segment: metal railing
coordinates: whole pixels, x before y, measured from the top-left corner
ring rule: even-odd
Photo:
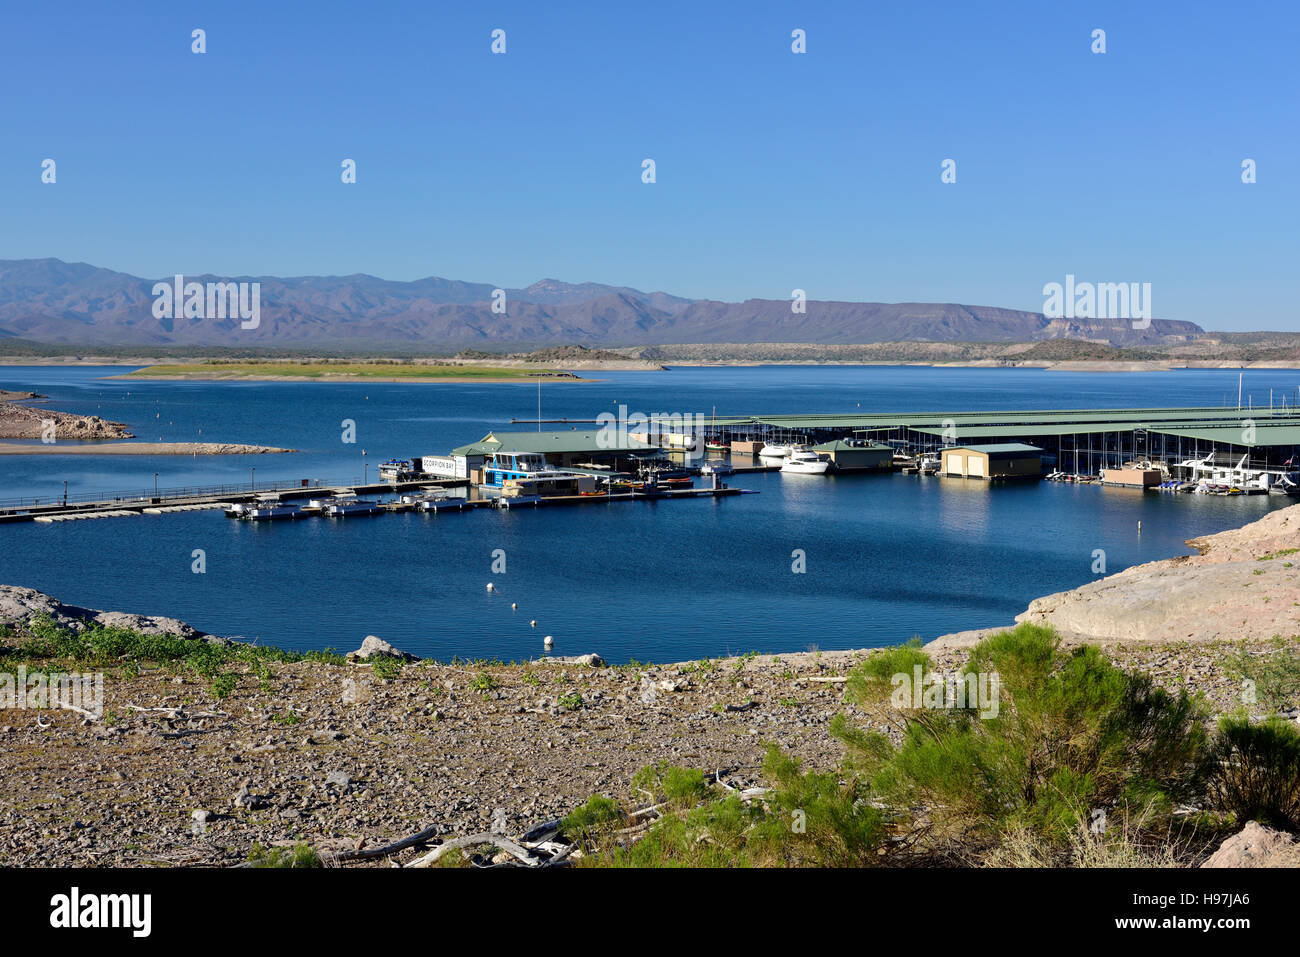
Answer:
[[[317,479],[304,486],[302,479],[292,484],[278,484],[270,480],[266,484],[244,483],[134,490],[99,492],[57,493],[39,496],[25,496],[0,499],[0,511],[43,506],[55,506],[103,502],[161,503],[192,498],[263,493],[270,494],[323,486],[322,480]]]

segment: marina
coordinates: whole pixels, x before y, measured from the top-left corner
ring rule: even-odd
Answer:
[[[292,383],[174,385],[104,380],[104,368],[30,368],[21,376],[65,406],[137,423],[162,414],[158,438],[177,441],[193,435],[304,449],[291,457],[169,458],[44,457],[36,469],[16,455],[0,461],[7,552],[0,559],[6,578],[95,607],[158,607],[158,594],[170,595],[166,608],[216,634],[272,635],[293,647],[343,646],[359,634],[394,634],[421,655],[490,654],[517,659],[534,653],[538,633],[524,621],[483,615],[483,586],[497,547],[509,554],[509,575],[490,574],[499,590],[554,636],[559,653],[597,651],[612,660],[685,658],[736,651],[852,647],[903,641],[1009,620],[1032,598],[1089,580],[1096,547],[1105,549],[1109,571],[1187,551],[1184,539],[1238,525],[1292,500],[1280,494],[1201,495],[1101,484],[1100,469],[1075,481],[959,478],[940,474],[941,455],[918,448],[920,441],[965,446],[1019,440],[1055,454],[1044,436],[960,435],[955,441],[871,431],[900,417],[871,410],[904,408],[919,427],[942,429],[949,410],[1019,402],[1026,408],[979,414],[998,423],[1041,409],[1045,389],[1088,396],[1097,409],[1198,408],[1229,376],[1206,373],[1098,376],[1002,370],[807,368],[676,369],[667,374],[682,406],[709,410],[723,394],[729,408],[775,408],[775,415],[826,422],[796,409],[844,410],[827,429],[770,434],[773,444],[803,445],[834,465],[821,474],[783,474],[784,458],[762,457],[763,436],[726,432],[719,408],[715,449],[602,447],[595,424],[578,422],[622,403],[659,408],[667,379],[627,372],[551,398],[557,424],[503,425],[536,395],[513,387],[433,389],[397,383],[346,387]],[[492,490],[456,473],[458,450],[484,455],[497,451],[542,454],[545,471],[588,476],[599,494],[532,496],[524,469]],[[226,520],[223,506],[289,505],[292,518]],[[792,634],[787,626],[790,602],[816,602],[817,634]],[[328,519],[324,510],[337,496],[378,501],[378,513]],[[365,412],[364,446],[341,443],[334,425]],[[1073,463],[1042,459],[1042,477],[1073,472]],[[397,590],[407,598],[379,606],[367,596]],[[190,569],[195,548],[208,553],[206,575]],[[330,609],[325,619],[303,619],[303,603]],[[807,574],[790,571],[794,551],[807,554]],[[600,628],[587,623],[585,608],[600,608]]]
[[[1226,496],[1268,494],[1300,497],[1300,472],[1293,466],[1300,451],[1300,417],[1293,408],[1238,409],[1191,407],[1024,411],[839,414],[783,414],[764,416],[681,416],[700,424],[694,432],[650,429],[634,433],[592,429],[544,432],[493,431],[445,454],[419,454],[386,460],[379,468],[381,482],[327,485],[306,478],[290,484],[205,487],[26,499],[0,501],[0,522],[121,517],[183,509],[223,508],[230,517],[258,523],[318,516],[340,519],[412,510],[437,513],[489,506],[500,508],[740,493],[721,479],[764,471],[818,476],[896,471],[911,475],[995,481],[1026,479]],[[700,478],[711,487],[695,488]]]

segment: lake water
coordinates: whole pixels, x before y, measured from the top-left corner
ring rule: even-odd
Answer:
[[[1033,598],[1092,580],[1095,549],[1104,549],[1107,572],[1189,551],[1183,540],[1245,523],[1288,501],[1277,497],[1178,496],[1046,483],[996,485],[898,475],[819,477],[764,473],[728,480],[762,493],[718,500],[635,502],[552,508],[261,524],[229,521],[216,511],[96,521],[0,525],[0,583],[27,585],[84,606],[174,616],[210,632],[296,648],[353,648],[372,633],[418,655],[520,659],[541,655],[543,634],[554,635],[556,654],[598,653],[610,660],[668,661],[756,650],[766,653],[873,646],[1009,622]],[[239,442],[300,448],[286,456],[0,456],[0,497],[70,492],[152,488],[228,482],[312,479],[355,481],[389,457],[440,453],[537,414],[536,384],[233,383],[121,381],[119,367],[0,367],[0,388],[33,390],[50,396],[49,407],[127,422],[141,440]],[[1219,405],[1238,388],[1236,369],[1114,374],[1012,369],[936,369],[920,367],[679,368],[663,373],[601,373],[602,382],[543,384],[543,416],[589,419],[622,403],[635,412],[757,413]],[[1256,403],[1298,389],[1300,370],[1255,370],[1244,379]],[[193,549],[206,552],[206,574],[191,572]],[[346,419],[356,422],[356,445],[341,442]],[[490,571],[496,548],[505,551],[506,573]],[[794,550],[805,554],[806,573],[792,572]]]

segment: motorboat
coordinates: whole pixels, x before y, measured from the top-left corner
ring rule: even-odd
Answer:
[[[469,507],[467,499],[463,497],[436,496],[423,498],[416,506],[418,510],[426,512],[459,511]]]
[[[771,445],[765,445],[758,454],[762,458],[785,458],[791,454],[795,449],[794,445],[782,444],[773,444]]]
[[[326,506],[324,514],[329,517],[339,518],[344,517],[376,515],[383,511],[379,503],[372,500],[359,499],[354,497],[339,497]]]
[[[1279,481],[1269,488],[1271,492],[1278,492],[1293,497],[1300,497],[1300,472],[1293,472],[1289,473],[1284,473],[1279,476]]]
[[[295,519],[302,516],[302,511],[298,506],[290,504],[267,502],[269,503],[259,503],[247,508],[240,517],[247,521],[265,521]]]
[[[224,514],[229,518],[237,519],[242,518],[244,514],[251,506],[246,503],[235,503],[224,506]]]
[[[798,450],[792,452],[780,468],[782,473],[823,474],[827,472],[830,467],[830,462],[821,458],[818,454],[810,450]]]

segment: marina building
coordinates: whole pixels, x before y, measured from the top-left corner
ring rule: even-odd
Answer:
[[[446,458],[450,460],[447,466],[455,471],[455,476],[473,479],[476,472],[480,472],[499,455],[511,454],[529,456],[531,463],[553,469],[576,470],[585,469],[603,473],[632,469],[640,462],[661,455],[662,447],[602,430],[572,431],[556,432],[489,432],[482,440],[453,449],[447,457],[425,456],[427,472],[429,459]]]
[[[1042,448],[1022,443],[1001,443],[997,444],[957,446],[942,449],[940,474],[951,477],[982,479],[1037,478],[1042,476]]]
[[[1270,408],[1221,407],[830,414],[788,414],[705,418],[711,443],[816,444],[853,437],[887,445],[907,453],[937,455],[940,449],[957,445],[1023,443],[1041,448],[1045,464],[1075,473],[1097,475],[1102,470],[1140,461],[1168,471],[1190,460],[1206,460],[1259,470],[1287,470],[1300,454],[1300,411],[1294,405]]]
[[[892,469],[893,459],[893,450],[891,446],[872,442],[848,442],[837,439],[815,445],[812,451],[829,460],[836,472],[859,471],[887,471]]]

